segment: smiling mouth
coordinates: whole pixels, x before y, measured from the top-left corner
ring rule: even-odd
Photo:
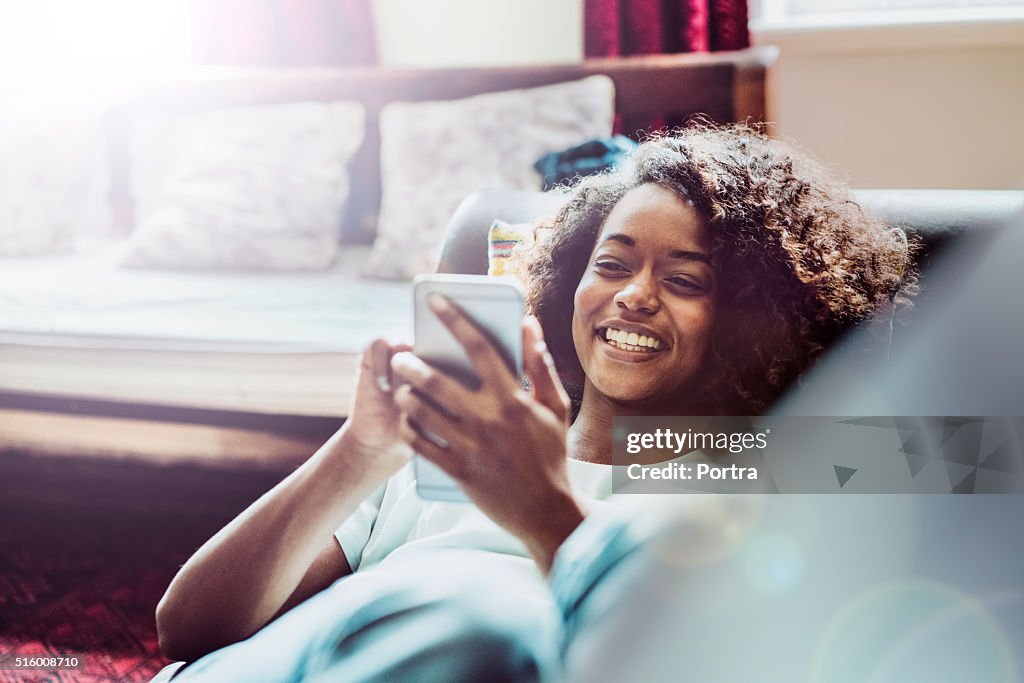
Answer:
[[[625,331],[610,327],[598,329],[598,336],[607,344],[621,350],[643,353],[653,353],[662,349],[664,345],[661,341],[649,336]]]

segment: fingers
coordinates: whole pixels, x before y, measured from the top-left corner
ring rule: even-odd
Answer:
[[[392,389],[394,384],[392,380],[391,365],[391,357],[399,352],[411,350],[411,346],[404,343],[392,344],[385,340],[378,338],[373,341],[364,353],[364,368],[371,373],[374,380],[382,392],[389,393]]]
[[[534,398],[554,413],[563,423],[568,421],[570,410],[570,400],[559,377],[552,357],[543,339],[543,334],[538,320],[533,316],[529,316],[524,322],[524,369],[530,382]]]
[[[381,391],[386,393],[391,391],[390,364],[390,347],[384,339],[377,339],[372,342],[369,350],[370,352],[371,369],[374,379]]]
[[[465,350],[481,382],[499,389],[510,390],[518,386],[519,380],[514,375],[505,358],[495,347],[491,339],[462,312],[445,298],[437,294],[431,294],[428,299],[428,304],[437,317],[442,321]]]
[[[432,401],[448,414],[454,416],[461,412],[461,408],[472,392],[452,377],[434,369],[418,357],[409,352],[398,352],[391,358],[392,378],[396,384],[409,384],[422,395],[431,397]]]
[[[418,394],[410,385],[406,384],[396,388],[394,396],[395,403],[421,435],[442,448],[453,450],[462,454],[471,454],[477,451],[476,443],[458,425],[458,418],[446,414],[429,399]]]
[[[428,437],[418,425],[407,414],[402,416],[399,425],[399,432],[401,437],[415,452],[431,461],[455,479],[461,480],[465,475],[464,461],[456,456],[448,445],[438,443],[436,439]]]

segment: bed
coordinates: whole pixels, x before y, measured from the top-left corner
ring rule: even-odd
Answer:
[[[619,129],[636,136],[656,122],[680,122],[698,113],[718,122],[765,119],[765,75],[776,54],[772,48],[727,53],[658,56],[588,61],[572,65],[429,70],[379,68],[209,72],[187,77],[136,82],[114,94],[106,116],[106,153],[115,236],[129,236],[135,223],[128,131],[135,117],[244,105],[357,98],[366,108],[365,140],[351,161],[352,188],[341,235],[341,257],[330,270],[312,273],[189,273],[118,270],[114,264],[120,244],[105,242],[77,254],[1,260],[0,271],[0,421],[3,425],[2,449],[129,455],[161,459],[243,460],[276,468],[308,456],[310,446],[332,432],[345,417],[359,352],[375,336],[403,337],[409,335],[409,283],[361,280],[356,273],[370,243],[381,194],[378,113],[387,102],[455,99],[476,94],[563,82],[604,73],[616,84],[615,113]]]

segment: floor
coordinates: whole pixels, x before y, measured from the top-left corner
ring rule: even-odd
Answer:
[[[84,666],[79,670],[0,671],[0,683],[31,681],[147,681],[168,662],[159,654],[153,614],[156,604],[177,569],[202,542],[281,477],[284,473],[217,470],[206,468],[64,458],[40,457],[0,450],[0,654],[37,655],[83,654]]]

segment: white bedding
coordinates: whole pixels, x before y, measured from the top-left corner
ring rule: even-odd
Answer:
[[[374,338],[411,339],[411,284],[360,279],[357,275],[369,249],[348,247],[330,271],[285,273],[217,273],[119,269],[115,264],[121,244],[105,244],[78,254],[0,259],[0,398],[5,406],[17,408],[34,396],[221,410],[313,416],[343,416],[350,402],[359,352]]]
[[[336,264],[328,271],[281,273],[230,273],[120,269],[114,264],[122,244],[97,244],[81,253],[25,258],[0,258],[0,335],[51,337],[54,344],[62,338],[79,337],[79,343],[103,344],[105,339],[148,346],[230,345],[352,352],[358,351],[376,336],[407,338],[411,335],[411,284],[361,279],[357,276],[369,247],[343,247]]]

